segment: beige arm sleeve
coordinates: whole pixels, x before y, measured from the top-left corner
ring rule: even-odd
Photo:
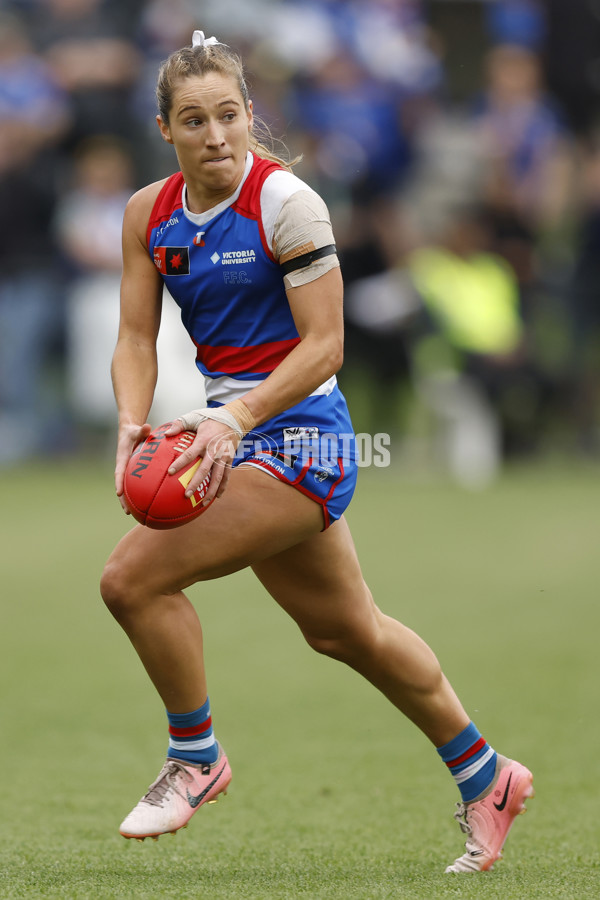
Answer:
[[[273,235],[274,254],[280,265],[319,248],[334,244],[334,238],[328,210],[326,204],[314,191],[300,190],[292,194],[284,203],[275,223]],[[313,281],[340,264],[336,254],[332,253],[284,276],[284,283],[287,288],[297,287]]]

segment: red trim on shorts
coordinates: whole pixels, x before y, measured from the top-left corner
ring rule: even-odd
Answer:
[[[321,506],[324,519],[324,531],[330,526],[331,521],[327,505],[339,483],[343,480],[345,474],[342,459],[338,458],[338,464],[341,471],[341,475],[333,484],[330,490],[325,498],[320,497],[301,485],[300,483],[306,475],[307,471],[311,468],[313,461],[309,460],[304,466],[298,477],[293,481],[286,478],[284,474],[276,470],[267,463],[253,456],[243,461],[240,465],[244,463],[260,467],[274,476],[283,483],[290,485]],[[261,451],[268,454],[270,451]]]
[[[305,476],[311,465],[310,459],[305,465],[296,479],[292,480],[286,478],[284,474],[278,471],[273,467],[267,463],[252,456],[242,462],[262,467],[284,483],[288,484],[295,487],[305,493],[313,499],[320,503],[324,502],[321,498],[314,495],[301,487],[299,483]],[[261,451],[267,454],[271,455],[269,451]]]
[[[333,483],[329,492],[325,499],[325,503],[327,503],[333,495],[334,492],[339,483],[344,479],[345,473],[342,458],[338,458],[338,463],[341,473],[339,478]]]

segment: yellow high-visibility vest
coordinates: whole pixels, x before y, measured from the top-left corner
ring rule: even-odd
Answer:
[[[516,279],[510,266],[500,258],[488,253],[480,253],[464,259],[442,248],[423,248],[414,252],[409,261],[409,269],[415,286],[432,318],[450,344],[456,349],[479,354],[505,355],[515,350],[521,341],[523,330],[519,309],[519,297]]]

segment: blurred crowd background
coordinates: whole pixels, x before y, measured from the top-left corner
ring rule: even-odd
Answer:
[[[176,171],[176,159],[156,129],[154,87],[159,63],[180,46],[189,45],[195,27],[237,48],[244,58],[256,112],[293,155],[304,155],[295,172],[323,195],[331,211],[346,288],[347,358],[339,380],[351,403],[357,431],[390,433],[399,454],[416,446],[466,485],[487,485],[507,460],[548,456],[600,459],[600,0],[111,0],[0,0],[0,465],[7,466],[31,456],[107,450],[116,422],[108,369],[117,331],[121,220],[126,200],[138,187]],[[156,417],[168,418],[200,403],[191,347],[178,329],[177,312],[166,297]]]

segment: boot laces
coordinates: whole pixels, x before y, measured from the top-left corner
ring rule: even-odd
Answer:
[[[467,840],[465,846],[468,856],[480,856],[484,851],[482,847],[473,839],[473,830],[467,819],[467,815],[468,805],[457,801],[457,808],[454,814],[454,818],[458,823],[463,833],[467,835]]]
[[[165,800],[170,791],[174,791],[183,797],[184,795],[178,787],[176,782],[178,778],[184,777],[186,781],[193,782],[193,777],[186,769],[184,765],[176,760],[170,759],[163,767],[157,779],[150,786],[146,795],[142,798],[142,802],[148,803],[149,805],[162,807]]]

